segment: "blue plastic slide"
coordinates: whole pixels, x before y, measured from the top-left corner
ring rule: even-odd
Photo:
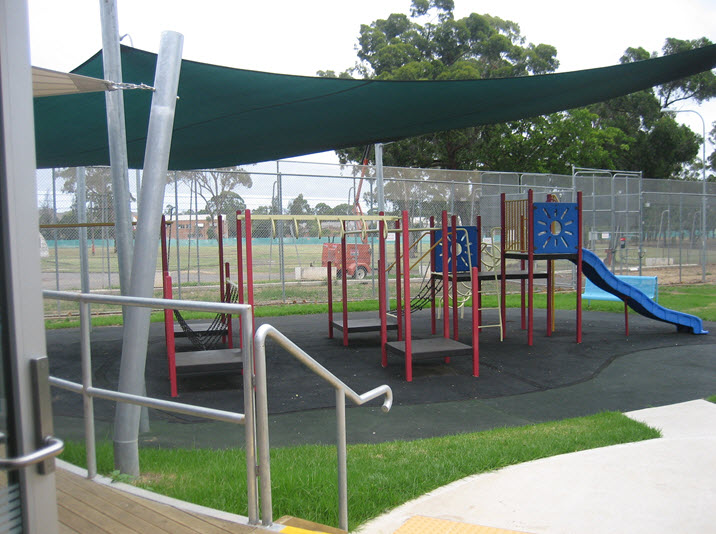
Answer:
[[[607,266],[592,252],[586,249],[582,249],[582,269],[585,276],[601,289],[616,296],[625,301],[634,310],[640,314],[653,319],[676,325],[679,331],[689,331],[695,334],[708,334],[708,331],[704,330],[702,320],[696,316],[668,309],[661,306],[648,297],[639,289],[619,279],[611,273]]]

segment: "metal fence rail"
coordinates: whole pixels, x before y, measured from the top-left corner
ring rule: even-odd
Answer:
[[[577,190],[583,192],[584,243],[618,271],[658,266],[702,266],[716,262],[716,183],[650,179],[633,172],[575,168],[571,175],[394,168],[383,168],[385,209],[391,215],[408,209],[413,227],[424,227],[444,209],[458,216],[461,225],[474,224],[478,214],[489,237],[489,229],[499,225],[499,194],[505,193],[509,201],[525,198],[528,189],[533,189],[537,199],[554,192],[564,202],[575,202]],[[256,215],[354,215],[356,196],[363,214],[376,214],[378,207],[376,167],[283,161],[251,165],[237,171],[213,170],[172,173],[164,195],[170,234],[170,270],[180,296],[211,301],[206,285],[218,284],[219,272],[216,213],[210,213],[217,198],[229,199],[220,208],[227,219],[223,229],[228,256],[236,242],[232,213],[247,206]],[[78,210],[75,172],[38,171],[38,206],[46,257],[42,260],[44,288],[59,290],[118,290],[117,260],[114,245],[112,198],[108,169],[88,168],[86,209]],[[334,239],[329,234],[319,235],[316,224],[306,223],[298,226],[279,220],[273,233],[270,222],[255,222],[257,304],[300,301],[325,302],[325,293],[310,287],[317,284],[301,274],[322,264],[321,245]],[[362,286],[352,285],[350,299],[377,299],[377,286],[371,276]],[[222,192],[202,190],[208,177],[227,188]],[[63,314],[59,304],[46,314]],[[378,241],[367,238],[372,250]],[[378,268],[375,253],[372,270]]]

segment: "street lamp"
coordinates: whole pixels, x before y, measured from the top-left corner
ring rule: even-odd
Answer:
[[[702,115],[698,112],[694,110],[679,110],[666,108],[662,111],[674,113],[694,113],[701,119],[702,125],[703,140],[702,153],[702,211],[702,226],[701,230],[702,238],[702,255],[701,259],[702,267],[702,283],[705,283],[706,279],[706,260],[707,256],[706,251],[706,223],[707,215],[706,210],[707,206],[706,195],[707,194],[706,179],[706,124]]]

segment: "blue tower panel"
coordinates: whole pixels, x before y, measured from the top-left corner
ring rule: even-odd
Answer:
[[[477,241],[477,226],[457,226],[457,272],[468,272],[472,266],[480,267],[477,264],[477,248],[479,245]],[[437,245],[435,249],[436,255],[436,270],[441,272],[442,266],[442,230],[435,231],[435,238]],[[452,229],[449,227],[447,236],[448,246],[448,270],[452,273]]]
[[[534,234],[533,241],[534,254],[560,253],[578,253],[578,208],[576,203],[533,203]]]

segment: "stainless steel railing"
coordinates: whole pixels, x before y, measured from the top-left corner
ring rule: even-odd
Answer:
[[[386,412],[390,410],[393,398],[390,386],[383,385],[359,395],[271,325],[261,325],[252,338],[252,315],[250,305],[76,293],[45,290],[44,298],[79,302],[80,313],[82,384],[76,383],[62,378],[50,377],[51,385],[83,395],[88,478],[92,478],[97,475],[93,399],[99,398],[244,425],[246,454],[248,515],[250,524],[258,524],[260,499],[261,523],[267,526],[272,525],[272,510],[266,364],[266,339],[270,338],[335,389],[336,400],[339,498],[339,522],[342,529],[348,529],[347,498],[346,436],[345,398],[349,398],[354,404],[361,405],[375,398],[384,397],[382,409]],[[240,317],[244,344],[242,350],[243,360],[244,414],[219,410],[97,388],[92,386],[89,305],[93,303],[112,304],[120,306],[135,306],[159,309],[176,309],[222,313]]]
[[[93,303],[112,304],[120,306],[134,306],[158,309],[175,309],[223,313],[241,317],[244,343],[243,353],[252,354],[251,309],[249,305],[106,295],[76,293],[45,290],[44,298],[77,302],[80,308],[82,384],[55,377],[50,377],[50,385],[82,394],[83,400],[88,479],[97,475],[93,398],[99,398],[201,417],[208,419],[244,425],[247,472],[247,494],[249,523],[258,524],[259,510],[257,481],[254,395],[252,381],[253,373],[244,371],[244,414],[214,409],[92,387],[90,336],[90,320],[89,305]],[[251,369],[244,357],[244,370]]]
[[[347,531],[348,527],[347,495],[346,432],[345,401],[347,396],[354,404],[361,405],[373,399],[384,396],[382,409],[385,413],[391,409],[393,398],[390,386],[383,385],[359,395],[284,335],[271,325],[265,324],[257,329],[254,339],[255,354],[257,443],[260,471],[260,492],[263,524],[268,525],[272,523],[270,465],[269,448],[266,365],[266,339],[270,338],[335,389],[336,403],[338,464],[339,516],[339,527]]]

